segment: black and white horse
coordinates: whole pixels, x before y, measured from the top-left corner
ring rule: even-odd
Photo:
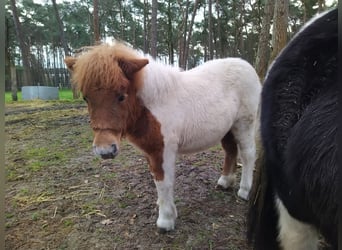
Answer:
[[[339,198],[337,191],[337,124],[338,102],[338,74],[337,65],[338,43],[338,11],[335,9],[322,14],[308,22],[279,55],[269,70],[264,83],[261,100],[261,138],[264,151],[263,154],[259,179],[254,185],[254,192],[251,196],[248,217],[248,239],[253,243],[254,249],[263,250],[289,249],[294,250],[317,250],[321,234],[331,249],[337,249],[338,213],[337,214]]]

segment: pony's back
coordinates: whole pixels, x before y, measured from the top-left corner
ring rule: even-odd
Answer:
[[[337,249],[337,147],[336,139],[337,135],[337,92],[338,87],[337,72],[337,10],[333,10],[322,15],[311,22],[292,40],[276,59],[266,77],[262,93],[261,114],[261,135],[264,148],[264,156],[262,160],[260,174],[254,194],[251,199],[248,217],[248,236],[250,241],[254,242],[254,248],[265,250],[279,249],[278,236],[278,221],[279,213],[275,198],[279,199],[291,217],[308,225],[312,225],[319,230],[330,244]]]

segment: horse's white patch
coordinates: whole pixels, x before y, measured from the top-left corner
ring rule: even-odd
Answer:
[[[225,189],[227,189],[229,187],[233,187],[235,185],[236,179],[236,174],[230,174],[228,175],[221,175],[217,183],[217,185],[218,185],[224,188]]]
[[[280,199],[277,196],[276,201],[277,207],[279,214],[279,222],[278,220],[279,232],[278,239],[281,245],[284,250],[318,250],[318,233],[316,229],[311,225],[301,222],[297,220],[290,215]]]

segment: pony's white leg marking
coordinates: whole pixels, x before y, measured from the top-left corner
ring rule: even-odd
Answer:
[[[242,171],[241,176],[240,187],[238,192],[238,196],[243,199],[248,200],[249,193],[252,185],[253,179],[253,173],[256,157],[256,147],[255,138],[254,123],[246,124],[242,124],[242,122],[237,126],[235,127],[235,131],[234,135],[238,144],[238,147],[242,163]]]
[[[236,176],[235,171],[236,171],[237,149],[237,145],[234,136],[232,132],[228,132],[221,141],[222,146],[225,152],[225,157],[221,175],[217,183],[217,185],[223,187],[221,188],[227,189],[227,188],[235,185],[236,180]]]
[[[159,207],[159,215],[157,221],[157,227],[161,229],[163,229],[167,231],[173,230],[175,226],[175,220],[177,217],[177,212],[176,207],[173,200],[173,184],[169,183],[170,182],[165,180],[163,181],[155,181],[155,182],[157,189],[158,195],[158,199],[157,203]]]
[[[174,191],[175,167],[176,153],[173,151],[165,149],[163,155],[163,162],[162,166],[164,171],[164,179],[161,181],[156,181],[155,179],[155,184],[157,189],[158,197],[157,203],[159,207],[159,215],[157,221],[157,227],[166,231],[173,230],[175,226],[175,221],[177,217],[177,211],[176,207],[174,203]]]
[[[221,175],[217,183],[217,185],[218,185],[226,189],[229,187],[233,187],[235,185],[236,181],[236,175],[234,172],[233,174],[225,175]]]
[[[255,148],[254,141],[250,143],[252,144],[253,142],[253,147],[251,144],[249,147],[245,148],[241,148],[242,155],[244,155],[242,161],[242,171],[241,176],[240,187],[238,192],[238,196],[243,199],[248,200],[249,193],[252,186],[253,178],[253,172],[255,161],[255,155],[256,151]],[[254,140],[254,137],[250,139]]]
[[[284,250],[318,250],[318,233],[316,229],[312,226],[308,224],[299,221],[292,217],[288,212],[288,211],[279,198],[276,198],[276,202],[279,214],[279,222],[278,220],[279,232],[278,239],[281,245]]]

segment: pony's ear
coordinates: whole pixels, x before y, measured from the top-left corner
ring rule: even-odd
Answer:
[[[122,70],[127,77],[130,78],[138,71],[148,64],[148,59],[144,59],[146,58],[142,59],[119,59],[118,62],[119,65]]]
[[[73,71],[73,67],[76,62],[76,58],[72,57],[66,57],[64,60],[64,61],[67,66],[69,70]]]

